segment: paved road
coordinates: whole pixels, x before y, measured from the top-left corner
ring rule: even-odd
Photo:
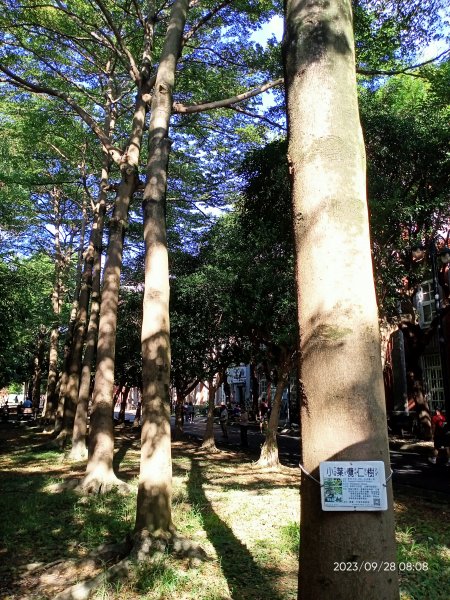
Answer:
[[[390,455],[394,486],[410,486],[421,490],[434,491],[447,494],[450,503],[450,467],[429,464],[425,455],[419,453],[396,450],[391,450]],[[299,437],[294,435],[279,435],[278,440],[280,459],[283,464],[293,467],[298,467],[299,461]],[[219,425],[215,425],[215,438],[218,446],[238,450],[240,449],[240,435],[238,427],[229,427],[229,444],[225,444],[221,432]],[[257,456],[264,439],[258,430],[248,428],[249,454]],[[191,423],[185,423],[184,433],[199,438],[203,437],[205,426],[204,420]]]

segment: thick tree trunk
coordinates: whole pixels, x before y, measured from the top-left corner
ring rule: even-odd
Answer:
[[[261,454],[259,459],[256,464],[260,467],[267,468],[277,468],[280,466],[277,440],[277,435],[280,411],[283,391],[287,384],[290,370],[287,362],[280,366],[280,372],[270,415],[268,426],[264,443],[261,449]]]
[[[366,199],[364,146],[360,127],[357,102],[351,0],[310,1],[286,0],[285,59],[289,130],[289,156],[293,185],[293,211],[300,334],[301,375],[305,396],[301,411],[302,461],[305,470],[318,479],[319,463],[328,460],[382,460],[388,476],[390,470],[378,324],[372,269]],[[377,512],[322,512],[319,484],[303,474],[301,486],[301,527],[299,597],[303,600],[397,599],[399,595],[396,572],[339,572],[332,567],[336,563],[369,561],[381,564],[396,561],[394,530],[392,485],[387,483],[389,510]]]
[[[167,173],[170,144],[168,133],[176,68],[189,4],[189,0],[176,0],[173,5],[159,66],[152,100],[149,130],[149,155],[143,204],[144,212],[144,236],[146,249],[142,336],[143,380],[141,458],[135,529],[138,534],[145,532],[154,533],[172,531],[171,503],[172,499],[172,476],[169,386],[170,378],[169,280],[165,212]]]

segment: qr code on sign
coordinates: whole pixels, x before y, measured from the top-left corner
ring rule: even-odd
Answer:
[[[378,498],[374,498],[373,501],[373,505],[376,506],[380,506],[381,504],[380,499]]]

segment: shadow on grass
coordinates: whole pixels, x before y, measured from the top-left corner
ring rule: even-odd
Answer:
[[[124,462],[127,453],[131,450],[138,450],[135,447],[137,441],[135,437],[116,436],[116,445],[120,444],[117,450],[115,451],[113,459],[113,468],[115,472],[121,479],[128,480],[134,478],[136,474],[136,465],[134,465],[128,469],[120,469],[122,462]]]
[[[187,485],[189,501],[194,506],[198,506],[201,519],[208,538],[217,551],[223,572],[226,578],[234,600],[262,600],[266,598],[272,600],[282,600],[281,596],[275,587],[278,571],[274,568],[262,568],[258,565],[245,545],[234,535],[232,530],[215,512],[203,489],[204,481],[200,464],[196,458],[192,458],[189,480]]]
[[[54,493],[47,490],[45,486],[60,480],[61,471],[48,468],[48,472],[36,472],[40,457],[36,455],[33,469],[17,471],[13,468],[4,469],[0,474],[0,518],[0,597],[9,597],[9,590],[14,590],[14,597],[26,598],[26,577],[23,581],[17,569],[29,563],[41,562],[46,563],[65,558],[79,558],[84,555],[86,550],[91,550],[105,542],[123,539],[132,526],[134,510],[135,497],[125,498],[112,492],[108,495],[82,498],[70,489],[60,493]]]

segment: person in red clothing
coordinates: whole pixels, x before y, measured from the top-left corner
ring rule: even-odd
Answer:
[[[450,466],[450,452],[448,438],[449,435],[446,430],[446,419],[439,408],[437,408],[434,413],[431,419],[431,423],[433,435],[434,445],[433,456],[429,458],[429,463],[436,464],[440,449],[445,448],[447,462],[445,463]]]

